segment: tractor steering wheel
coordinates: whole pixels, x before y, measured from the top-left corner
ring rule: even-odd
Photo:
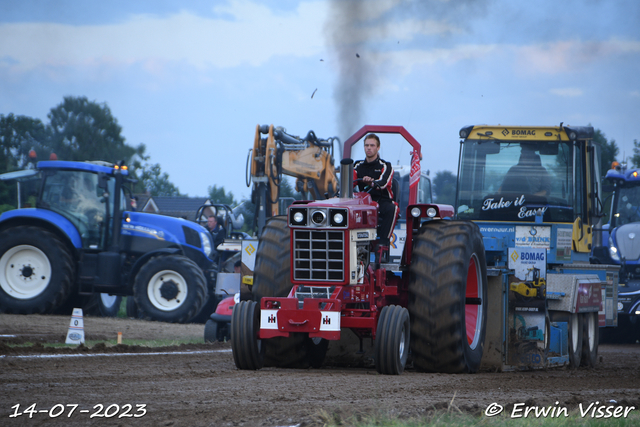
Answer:
[[[373,189],[379,186],[375,182],[375,181],[370,185],[365,183],[363,179],[361,178],[357,178],[359,179],[354,180],[354,185],[365,184],[365,185],[369,185],[369,187],[367,190],[363,190],[363,191],[368,193],[369,192]]]

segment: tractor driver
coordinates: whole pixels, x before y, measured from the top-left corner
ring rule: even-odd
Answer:
[[[380,240],[380,245],[388,251],[393,224],[398,212],[398,206],[393,200],[392,184],[393,178],[393,169],[390,163],[381,159],[378,153],[380,148],[380,140],[378,136],[374,134],[368,134],[365,138],[364,143],[365,159],[355,163],[354,168],[354,179],[361,179],[372,198],[379,206],[378,212],[379,216],[377,233]]]
[[[214,246],[215,250],[223,242],[226,237],[226,231],[222,225],[218,223],[217,219],[215,215],[212,215],[207,218],[207,226],[213,238]]]
[[[526,145],[522,145],[521,150],[521,154],[518,163],[510,168],[505,177],[501,187],[500,192],[507,193],[521,192],[533,196],[537,196],[546,197],[550,194],[552,186],[551,178],[547,170],[542,166],[540,156],[536,154],[533,147]]]

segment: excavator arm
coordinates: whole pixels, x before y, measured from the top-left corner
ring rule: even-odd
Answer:
[[[258,234],[267,218],[279,214],[279,188],[283,175],[291,176],[296,178],[295,190],[306,193],[316,200],[322,198],[326,195],[330,197],[335,195],[339,187],[337,175],[338,171],[333,156],[333,146],[336,141],[340,144],[339,138],[319,139],[312,130],[303,138],[287,134],[283,128],[266,125],[257,125],[255,135],[253,148],[247,163],[250,168],[250,179],[247,184],[253,183],[252,199],[257,208]]]

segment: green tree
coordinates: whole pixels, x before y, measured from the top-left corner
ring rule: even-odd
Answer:
[[[32,160],[40,160],[48,158],[49,152],[42,147],[47,138],[44,124],[39,120],[24,116],[16,116],[10,114],[6,116],[0,114],[0,173],[26,168],[29,162],[29,151],[33,148],[38,156]],[[0,183],[0,213],[15,208],[17,204],[17,189],[15,180]]]
[[[280,183],[279,192],[279,197],[281,198],[285,197],[289,198],[293,198],[297,200],[302,200],[303,194],[299,192],[294,189],[294,183],[293,185],[288,177],[284,177]]]
[[[10,114],[6,116],[0,114],[0,173],[25,168],[29,161],[29,150],[34,149],[38,157],[33,160],[41,160],[48,159],[51,151],[48,147],[48,136],[45,126],[39,119],[35,119],[25,116],[16,116]]]
[[[36,160],[47,160],[52,152],[61,160],[79,161],[90,160],[101,160],[114,163],[123,159],[129,167],[131,177],[139,181],[133,188],[134,193],[149,190],[153,196],[184,196],[174,184],[170,182],[168,173],[162,171],[159,164],[150,164],[144,143],[134,148],[126,144],[121,129],[106,103],[100,104],[89,100],[85,97],[65,97],[62,103],[51,109],[48,115],[50,123],[46,125],[39,120],[24,116],[0,115],[0,173],[25,168],[30,160],[29,151],[34,149],[37,155]],[[0,198],[6,191],[0,188]]]
[[[186,195],[180,193],[179,189],[174,184],[170,182],[168,173],[162,172],[161,167],[158,163],[154,164],[145,163],[141,168],[135,170],[135,174],[138,176],[138,183],[136,186],[136,191],[140,191],[140,186],[142,186],[144,191],[148,191],[151,196],[172,196],[177,197]]]
[[[433,179],[433,190],[435,202],[442,204],[448,204],[453,205],[455,202],[455,196],[457,180],[456,175],[449,171],[441,171],[436,173]]]
[[[640,142],[636,139],[635,138],[633,142],[634,146],[633,151],[634,154],[631,159],[633,166],[637,168],[640,167]]]
[[[208,189],[209,197],[212,203],[217,204],[225,204],[234,207],[237,203],[235,200],[232,192],[226,193],[223,186],[218,188],[217,185],[211,186]]]
[[[141,145],[135,148],[126,144],[125,139],[121,134],[122,129],[113,115],[106,103],[100,104],[94,101],[90,101],[85,97],[70,97],[64,97],[63,102],[51,110],[48,116],[50,123],[48,127],[51,148],[60,160],[72,160],[76,161],[93,160],[101,160],[114,163],[123,159],[127,164],[142,149]]]
[[[604,133],[599,129],[595,129],[593,141],[599,148],[600,152],[600,171],[603,177],[606,173],[611,167],[612,162],[616,160],[619,150],[615,141],[615,140],[608,141]]]

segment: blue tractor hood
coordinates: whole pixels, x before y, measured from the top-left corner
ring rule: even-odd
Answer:
[[[206,253],[205,248],[211,246],[210,236],[207,230],[203,227],[193,222],[184,219],[148,213],[136,212],[126,212],[123,221],[121,235],[126,236],[141,237],[160,240],[180,246],[187,245],[201,252],[209,257]]]

